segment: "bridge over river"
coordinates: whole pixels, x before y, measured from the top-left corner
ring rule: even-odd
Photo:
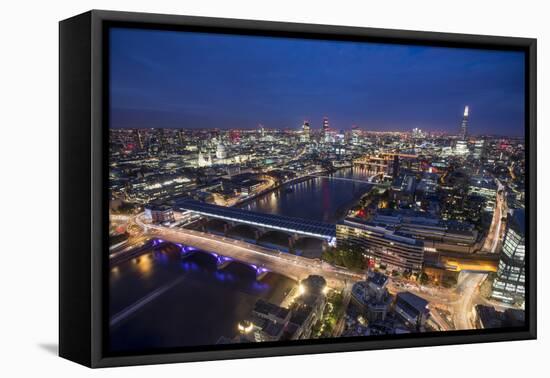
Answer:
[[[148,235],[167,241],[185,246],[190,246],[205,251],[214,252],[219,255],[252,265],[258,269],[264,269],[282,274],[296,280],[301,280],[312,274],[323,275],[331,287],[340,288],[349,282],[364,279],[362,274],[355,273],[343,268],[335,267],[317,260],[303,257],[262,247],[258,245],[217,235],[205,233],[193,230],[178,228],[171,228],[160,225],[156,225],[144,222],[144,215],[137,217],[136,222],[145,229]]]

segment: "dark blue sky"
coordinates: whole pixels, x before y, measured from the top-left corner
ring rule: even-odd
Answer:
[[[298,128],[306,118],[314,128],[321,128],[322,116],[328,116],[332,128],[347,129],[354,125],[369,130],[408,130],[417,127],[428,130],[454,133],[459,127],[464,106],[470,105],[470,133],[477,134],[524,135],[524,53],[382,44],[273,38],[117,28],[111,30],[111,127],[238,128],[255,128],[260,123],[269,128]]]

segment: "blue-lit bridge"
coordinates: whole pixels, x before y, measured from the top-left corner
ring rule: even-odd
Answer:
[[[328,175],[312,174],[311,177],[324,178],[335,180],[353,182],[363,184],[367,184],[377,186],[388,186],[388,184],[374,181],[372,180],[377,176],[384,176],[380,174],[374,175],[367,179],[360,179],[344,177],[339,177]]]
[[[272,230],[282,232],[288,234],[293,238],[302,237],[308,237],[320,239],[327,242],[330,245],[334,245],[336,238],[336,230],[335,225],[311,220],[278,215],[254,212],[234,207],[227,207],[204,203],[194,200],[184,200],[177,203],[173,210],[184,212],[187,211],[198,214],[207,218],[218,219],[234,224],[245,224],[262,231]]]

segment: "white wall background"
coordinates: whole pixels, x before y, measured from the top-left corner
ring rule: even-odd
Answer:
[[[368,376],[469,376],[502,377],[543,376],[549,359],[548,304],[543,298],[547,292],[549,279],[541,274],[548,265],[547,253],[550,246],[547,236],[550,222],[544,215],[550,213],[548,201],[539,201],[539,341],[532,341],[348,353],[110,369],[93,371],[56,357],[57,332],[58,152],[58,21],[93,8],[209,16],[435,31],[534,37],[539,38],[538,51],[539,196],[546,195],[550,184],[550,158],[545,149],[550,143],[550,132],[547,126],[550,52],[549,12],[544,1],[471,1],[410,0],[374,1],[306,1],[294,0],[262,1],[230,0],[142,1],[97,0],[93,1],[4,1],[1,6],[0,35],[0,121],[0,234],[3,241],[0,246],[0,375],[4,377],[62,376],[207,377],[222,376],[287,377],[300,376],[319,377]]]

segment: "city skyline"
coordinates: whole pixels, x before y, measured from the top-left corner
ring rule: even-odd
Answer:
[[[353,126],[372,131],[406,131],[416,128],[433,132],[459,133],[461,112],[466,104],[471,108],[470,130],[473,135],[489,134],[511,136],[524,136],[524,53],[516,52],[328,41],[123,29],[116,28],[111,31],[111,128],[121,128],[254,129],[259,123],[270,129],[298,129],[305,119],[310,122],[312,129],[321,129],[323,117],[328,116],[334,130],[349,129]]]
[[[519,327],[526,325],[526,196],[527,148],[524,138],[523,59],[520,53],[476,50],[123,29],[113,29],[111,36],[109,162],[109,350],[122,354],[178,347],[412,334]]]

